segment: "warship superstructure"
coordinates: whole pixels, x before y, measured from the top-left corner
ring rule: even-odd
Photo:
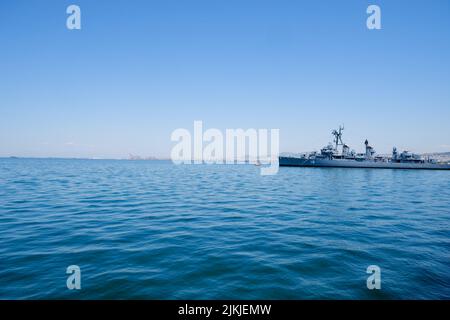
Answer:
[[[279,166],[310,167],[331,167],[354,168],[372,168],[395,169],[418,169],[441,170],[450,170],[450,163],[440,163],[431,158],[425,158],[419,155],[406,151],[399,153],[394,146],[391,156],[387,156],[377,155],[373,147],[369,145],[368,140],[365,140],[365,153],[357,153],[353,150],[350,150],[349,146],[343,142],[342,138],[344,127],[340,126],[338,130],[333,130],[332,133],[334,137],[333,144],[329,144],[318,152],[314,152],[307,154],[303,154],[299,156],[279,156]]]

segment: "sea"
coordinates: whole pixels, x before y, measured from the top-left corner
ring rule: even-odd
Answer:
[[[450,299],[450,171],[325,168],[280,168],[278,175],[260,176],[260,167],[252,165],[176,165],[168,161],[1,158],[0,163],[0,299]],[[79,289],[67,286],[72,274],[68,266],[79,266]],[[377,270],[379,289],[367,284],[373,282],[373,265]]]

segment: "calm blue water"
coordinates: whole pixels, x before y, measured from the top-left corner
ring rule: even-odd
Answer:
[[[175,166],[171,162],[157,161],[50,160],[46,159],[0,159],[0,299],[74,298],[89,299],[167,298],[176,299],[247,299],[365,299],[382,298],[450,299],[450,172],[349,169],[328,169],[282,168],[277,176],[260,176],[257,167],[246,165],[205,165]],[[366,268],[373,263],[381,268],[381,291],[369,291],[366,286]],[[74,264],[81,267],[81,290],[68,290],[66,286],[66,267]]]

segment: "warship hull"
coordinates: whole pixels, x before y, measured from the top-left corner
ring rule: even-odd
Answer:
[[[361,161],[342,159],[313,159],[290,157],[279,157],[279,166],[294,167],[318,167],[341,168],[365,168],[388,169],[413,169],[436,170],[450,170],[450,164],[424,163],[410,163],[375,161],[365,160]]]

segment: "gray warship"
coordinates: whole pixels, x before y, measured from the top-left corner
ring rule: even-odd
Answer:
[[[340,126],[338,130],[333,130],[332,133],[334,137],[334,144],[330,143],[325,147],[321,149],[320,153],[314,152],[297,156],[279,156],[279,166],[304,167],[323,167],[346,168],[368,168],[391,169],[416,169],[439,170],[450,170],[450,163],[440,163],[434,159],[428,158],[406,151],[399,153],[394,146],[391,156],[376,155],[374,148],[370,146],[368,140],[365,140],[365,153],[357,153],[343,142],[342,138],[344,127]]]

